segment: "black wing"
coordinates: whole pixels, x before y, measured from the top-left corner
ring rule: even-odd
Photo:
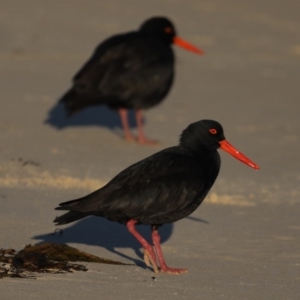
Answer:
[[[138,220],[142,223],[165,223],[168,215],[168,221],[172,222],[188,215],[198,206],[207,194],[217,175],[214,174],[210,180],[207,180],[207,175],[201,168],[201,164],[191,156],[181,153],[178,147],[173,147],[157,153],[127,168],[110,181],[106,186],[83,198],[63,203],[58,209],[75,211],[86,214],[103,216],[113,220],[123,222],[129,219],[134,219]],[[190,210],[195,202],[195,207]]]
[[[121,105],[130,107],[134,106],[134,103],[142,98],[153,97],[157,95],[165,96],[171,85],[173,78],[173,68],[174,56],[171,48],[166,46],[159,41],[151,38],[142,36],[137,32],[133,32],[128,34],[118,35],[113,37],[100,44],[91,58],[74,77],[74,87],[77,92],[86,93],[90,98],[98,99],[97,101],[113,106]]]

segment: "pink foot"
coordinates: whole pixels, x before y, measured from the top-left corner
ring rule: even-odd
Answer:
[[[136,141],[135,137],[131,134],[128,119],[128,113],[127,109],[119,109],[119,113],[121,121],[122,126],[124,131],[124,139],[129,142],[134,142]]]
[[[135,114],[136,116],[136,120],[137,124],[138,132],[137,142],[144,145],[158,145],[159,143],[158,141],[152,140],[148,140],[145,136],[143,129],[143,114],[141,110],[136,110]]]
[[[147,266],[152,267],[155,273],[158,273],[159,271],[157,265],[157,260],[153,247],[136,231],[135,226],[135,224],[138,222],[135,220],[129,220],[126,224],[126,226],[129,232],[139,241],[142,246],[144,250],[144,260]]]
[[[154,255],[153,257],[154,253],[155,252],[152,252],[152,256],[149,251],[145,249],[144,252],[144,258],[145,264],[149,267],[151,267],[152,265],[153,270],[155,273],[159,273],[159,270],[156,263],[156,258]]]
[[[170,274],[177,274],[175,275],[181,274],[188,273],[188,269],[171,268],[170,268],[166,266],[165,266],[161,268],[160,272]]]
[[[130,142],[136,142],[136,138],[134,136],[130,135],[125,135],[124,137],[125,141]]]
[[[152,225],[152,240],[156,250],[157,256],[160,266],[160,272],[170,274],[180,274],[187,273],[188,271],[188,269],[170,268],[166,265],[163,254],[160,244],[160,236],[158,232],[158,228],[156,225]]]
[[[137,139],[137,143],[144,145],[159,145],[160,143],[158,141],[154,140],[148,140],[147,138],[143,137],[138,137]]]

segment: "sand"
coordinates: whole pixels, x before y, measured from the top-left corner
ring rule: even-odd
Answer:
[[[6,299],[204,299],[298,299],[300,292],[300,242],[299,107],[300,43],[299,1],[243,1],[193,0],[127,1],[73,1],[15,0],[1,2],[0,19],[0,71],[1,93],[0,122],[0,248],[22,249],[26,244],[45,242],[61,242],[100,257],[135,264],[131,266],[118,266],[86,263],[89,271],[66,274],[39,274],[35,280],[15,279],[0,280],[0,299]],[[61,202],[80,197],[101,187],[125,167],[157,151],[176,144],[180,133],[190,123],[205,118],[215,119],[222,123],[227,140],[262,167],[258,173],[223,153],[221,172],[207,199],[190,217],[161,228],[163,246],[167,262],[173,267],[188,267],[189,274],[177,276],[154,273],[144,267],[140,246],[129,234],[123,226],[98,218],[88,218],[60,228],[64,230],[63,236],[51,235],[55,229],[53,221],[58,212],[53,209]],[[65,119],[61,107],[57,106],[57,101],[70,85],[71,77],[87,59],[99,42],[112,34],[137,28],[144,19],[154,15],[165,15],[170,17],[176,25],[179,35],[204,49],[207,55],[200,57],[176,48],[176,79],[171,92],[161,105],[147,111],[145,129],[148,136],[161,140],[161,146],[145,147],[124,142],[120,137],[122,133],[117,115],[103,107],[88,109],[69,120]],[[141,227],[140,231],[149,236],[149,229]]]

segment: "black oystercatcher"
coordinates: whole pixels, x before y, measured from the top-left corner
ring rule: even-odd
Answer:
[[[174,55],[171,46],[173,43],[197,54],[203,54],[203,51],[195,47],[177,36],[174,25],[166,18],[162,17],[154,17],[144,22],[138,31],[133,31],[128,33],[116,35],[106,40],[99,45],[90,59],[73,78],[73,86],[60,100],[64,105],[69,116],[89,106],[96,105],[106,105],[113,109],[118,110],[124,131],[125,139],[129,141],[135,140],[130,131],[129,127],[127,113],[129,108],[135,110],[136,121],[138,130],[137,142],[144,144],[152,144],[156,142],[147,139],[144,134],[142,125],[143,119],[142,110],[156,105],[162,101],[169,91],[173,81],[174,73]]]
[[[160,237],[158,231],[159,226],[179,220],[191,214],[202,202],[212,186],[219,172],[220,166],[220,157],[216,149],[220,148],[244,163],[257,170],[258,166],[233,147],[230,143],[225,140],[222,127],[218,122],[210,120],[203,120],[191,124],[184,130],[181,136],[179,146],[168,148],[132,165],[121,172],[102,188],[82,198],[62,203],[55,209],[70,211],[54,220],[57,224],[66,224],[91,215],[104,217],[112,221],[116,221],[125,224],[129,230],[141,244],[144,249],[144,259],[147,265],[151,264],[155,272],[162,272],[174,274],[185,273],[187,269],[170,268],[166,265],[160,245]],[[149,224],[152,228],[152,240],[155,250],[135,229],[136,224]],[[159,264],[158,269],[157,260]]]

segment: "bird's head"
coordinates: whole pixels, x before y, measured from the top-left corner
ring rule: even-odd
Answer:
[[[220,148],[242,162],[258,171],[259,166],[253,162],[239,151],[226,140],[224,134],[221,124],[216,121],[210,120],[202,120],[191,124],[182,132],[180,139],[180,145],[195,152],[203,150],[208,151],[214,151]]]
[[[140,31],[147,34],[155,36],[169,45],[174,44],[194,53],[202,55],[204,54],[203,50],[199,49],[183,39],[177,36],[175,27],[171,21],[164,17],[154,17],[145,21],[140,27]]]

